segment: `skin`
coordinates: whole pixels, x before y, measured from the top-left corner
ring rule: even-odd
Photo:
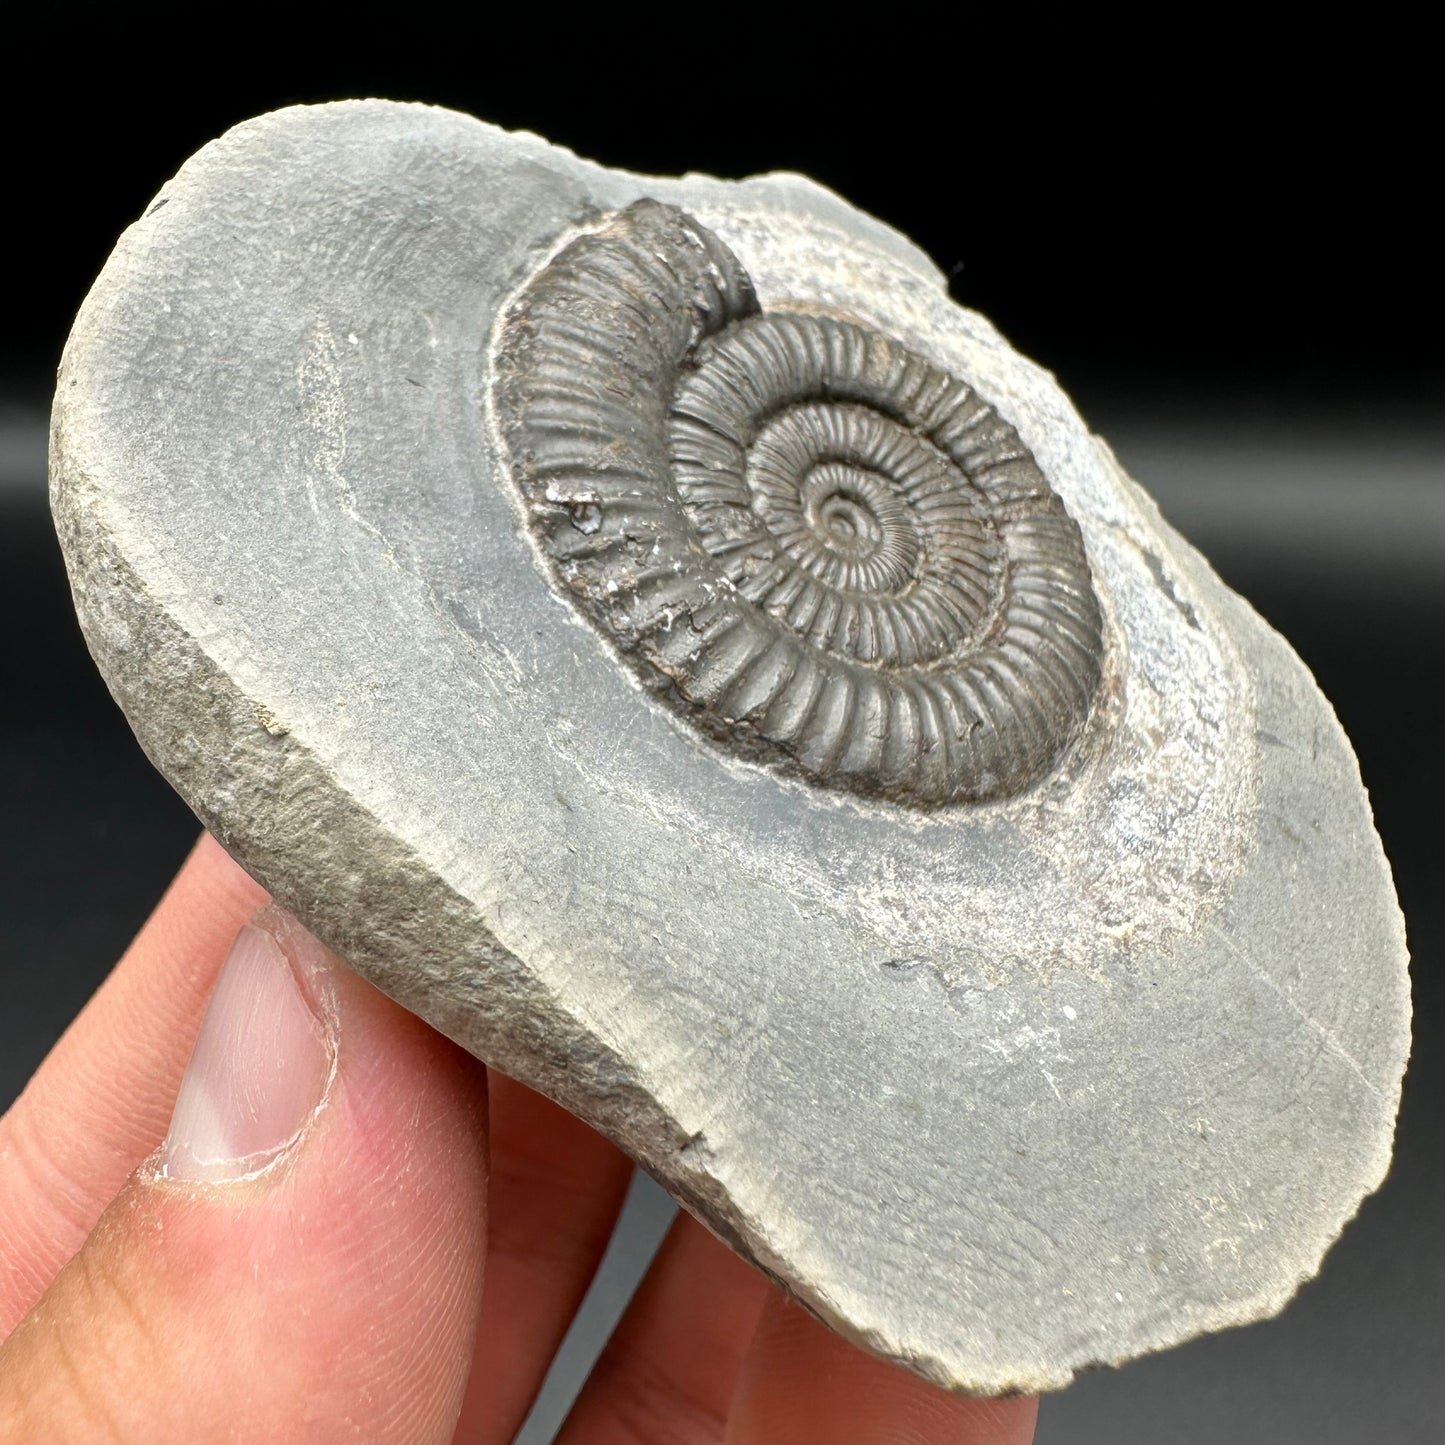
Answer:
[[[356,1441],[508,1445],[526,1413],[607,1243],[631,1170],[612,1145],[546,1100],[476,1062],[306,941],[311,966],[330,1000],[336,1067],[324,1097],[294,1141],[266,1168],[231,1182],[194,1184],[160,1176],[157,1153],[216,977],[235,937],[267,898],[212,840],[203,837],[121,963],[61,1039],[0,1125],[0,1432],[5,1442]],[[808,1317],[690,1218],[679,1217],[558,1438],[568,1445],[1024,1445],[1033,1438],[1036,1402],[953,1397],[859,1352]]]

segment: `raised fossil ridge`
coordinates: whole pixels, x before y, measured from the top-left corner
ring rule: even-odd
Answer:
[[[536,536],[572,596],[679,712],[734,749],[824,783],[922,806],[1016,795],[1050,771],[1086,724],[1102,671],[1102,622],[1080,533],[1016,431],[975,391],[881,331],[801,307],[762,313],[744,266],[717,237],[680,209],[643,199],[573,240],[532,278],[510,309],[498,340],[495,406]]]

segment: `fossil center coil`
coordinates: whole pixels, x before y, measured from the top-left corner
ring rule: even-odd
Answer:
[[[496,361],[495,408],[533,531],[558,578],[585,613],[676,712],[740,755],[825,785],[923,807],[1012,796],[1044,778],[1083,729],[1099,688],[1103,651],[1101,616],[1080,533],[1015,430],[974,391],[889,335],[799,306],[762,313],[744,267],[717,237],[679,209],[641,200],[566,245],[523,289],[503,322]]]

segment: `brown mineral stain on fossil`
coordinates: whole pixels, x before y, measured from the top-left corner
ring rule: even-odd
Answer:
[[[888,335],[848,320],[795,307],[761,312],[748,272],[717,237],[680,209],[640,200],[572,241],[524,287],[505,320],[494,401],[535,535],[567,591],[674,709],[731,749],[827,785],[918,806],[1012,797],[1047,775],[1084,730],[1101,683],[1104,626],[1080,532],[1014,428],[973,390]]]

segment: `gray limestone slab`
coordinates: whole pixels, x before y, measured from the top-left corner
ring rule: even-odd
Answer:
[[[801,176],[659,179],[600,169],[544,142],[426,106],[357,102],[281,111],[240,126],[195,156],[120,241],[77,319],[60,372],[51,442],[53,507],[87,641],[146,752],[234,856],[358,971],[476,1054],[548,1094],[608,1134],[712,1229],[848,1338],[947,1387],[988,1393],[1059,1388],[1075,1374],[1279,1311],[1385,1172],[1409,1036],[1403,927],[1352,750],[1294,653],[1163,519],[1045,372],[1013,351],[907,240]],[[770,416],[737,444],[709,380],[727,373],[734,398],[767,379]],[[812,447],[798,480],[776,481],[772,460]]]

